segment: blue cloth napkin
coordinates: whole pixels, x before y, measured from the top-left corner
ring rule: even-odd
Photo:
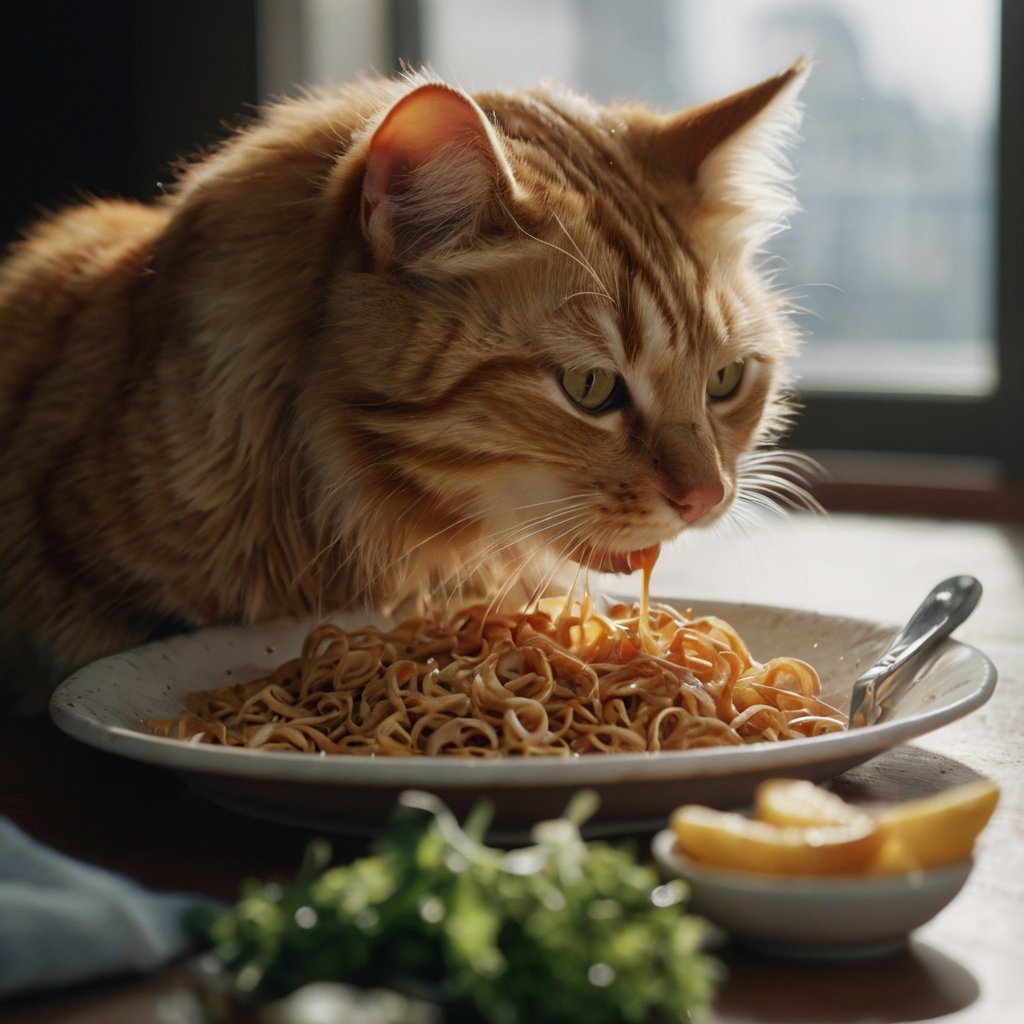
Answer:
[[[33,840],[7,819],[0,817],[0,999],[58,988],[92,979],[154,969],[188,950],[189,941],[180,921],[184,908],[208,901],[195,895],[152,893],[129,879],[109,871],[73,860]]]

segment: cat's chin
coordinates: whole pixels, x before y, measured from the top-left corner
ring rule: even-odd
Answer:
[[[601,572],[619,574],[630,574],[647,565],[653,565],[660,550],[660,544],[634,550],[620,551],[592,548],[579,560],[591,569]]]

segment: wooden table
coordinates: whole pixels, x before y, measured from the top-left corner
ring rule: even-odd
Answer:
[[[943,913],[916,933],[907,951],[885,959],[836,965],[777,962],[727,947],[717,951],[729,971],[712,1018],[715,1022],[777,1022],[783,1024],[943,1020],[944,1024],[985,1024],[1024,1019],[1024,994],[1019,977],[1024,958],[1024,527],[859,516],[811,517],[799,515],[735,534],[704,537],[666,551],[655,573],[655,590],[664,594],[764,602],[895,622],[902,621],[937,580],[960,572],[975,574],[986,587],[980,607],[956,636],[982,650],[995,662],[1001,676],[992,700],[977,712],[848,773],[837,782],[841,790],[867,799],[904,799],[982,772],[1001,783],[1002,801],[979,846],[977,865],[963,892]],[[43,720],[0,723],[0,810],[31,834],[68,854],[118,870],[153,888],[190,890],[230,899],[243,876],[290,876],[308,836],[300,831],[254,821],[214,807],[168,773],[81,746]],[[1,1005],[0,1017],[9,1024],[151,1024],[167,1019],[161,1008],[187,985],[187,967],[180,963],[146,978],[121,980]],[[355,842],[335,846],[342,855],[356,855],[363,847]]]

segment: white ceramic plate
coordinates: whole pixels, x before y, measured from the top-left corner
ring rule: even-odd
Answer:
[[[661,828],[673,808],[686,801],[731,807],[746,802],[758,780],[781,775],[822,781],[971,711],[989,699],[996,681],[995,666],[979,651],[951,639],[914,670],[914,678],[883,722],[866,728],[808,739],[725,748],[646,754],[587,755],[575,758],[480,759],[333,757],[194,745],[146,734],[145,719],[177,717],[187,691],[255,679],[296,654],[312,623],[291,621],[246,628],[215,628],[158,642],[95,662],[74,674],[58,688],[51,702],[52,719],[67,733],[98,748],[181,773],[198,791],[239,811],[278,821],[334,832],[370,835],[382,825],[402,789],[421,788],[440,794],[459,815],[482,797],[495,802],[495,835],[521,836],[535,821],[560,815],[572,794],[583,786],[599,791],[601,808],[588,827],[591,835]],[[825,699],[845,710],[854,678],[884,649],[895,628],[865,621],[768,606],[670,599],[664,603],[726,618],[736,626],[758,660],[785,654],[803,658],[819,669]]]
[[[652,854],[665,876],[685,878],[690,887],[689,907],[745,944],[773,955],[810,959],[840,959],[884,955],[903,947],[909,934],[940,912],[960,891],[974,866],[972,858],[926,870],[890,875],[815,877],[793,877],[717,869],[695,863],[678,850],[672,830],[663,829],[652,840]]]

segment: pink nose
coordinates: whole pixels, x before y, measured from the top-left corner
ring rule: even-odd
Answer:
[[[689,490],[677,496],[664,495],[667,502],[687,525],[691,525],[720,503],[724,498],[724,486],[720,479],[711,484]]]

